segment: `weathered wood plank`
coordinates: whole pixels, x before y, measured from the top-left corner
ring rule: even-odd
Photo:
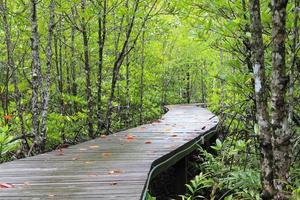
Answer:
[[[28,158],[6,163],[0,165],[0,182],[13,184],[16,188],[4,189],[0,189],[0,199],[103,199],[107,200],[114,199],[118,199],[135,200],[140,199],[150,179],[161,171],[172,165],[185,156],[195,148],[195,143],[201,141],[202,136],[207,135],[216,127],[218,120],[212,113],[207,110],[196,105],[176,105],[172,106],[168,106],[169,112],[164,115],[161,120],[157,120],[151,124],[147,124],[111,135],[104,138],[99,138],[63,149],[43,154]]]

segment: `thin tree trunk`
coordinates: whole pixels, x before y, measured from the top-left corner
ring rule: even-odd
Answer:
[[[143,31],[141,39],[142,44],[141,51],[141,69],[140,86],[140,106],[139,113],[140,111],[139,121],[140,125],[143,124],[143,106],[144,90],[144,76],[145,60],[145,31]]]
[[[125,57],[129,52],[126,52],[127,47],[128,49],[129,42],[134,24],[138,7],[140,1],[138,0],[136,0],[134,6],[134,12],[128,27],[126,34],[125,40],[123,44],[121,52],[118,54],[117,58],[114,63],[113,72],[113,74],[111,86],[111,91],[108,102],[108,107],[106,117],[106,128],[109,133],[109,131],[111,123],[112,105],[114,99],[114,95],[117,81],[119,74],[120,68],[123,62]]]
[[[203,68],[201,68],[201,99],[203,100],[201,100],[204,105],[206,102],[206,96],[205,92],[206,94],[205,86],[206,88],[205,84],[204,69],[206,63],[205,62]]]
[[[89,48],[87,31],[86,27],[87,23],[84,16],[82,18],[81,24],[84,52],[84,60],[86,84],[86,97],[88,108],[87,124],[88,126],[88,134],[90,138],[94,138],[93,121],[93,102],[91,84],[91,76],[90,74],[91,72],[89,60]],[[85,14],[86,4],[86,0],[82,0],[81,4],[81,8],[84,15]]]
[[[288,126],[287,117],[287,103],[285,97],[287,90],[287,78],[286,74],[285,53],[285,45],[286,31],[285,27],[286,23],[286,12],[287,0],[272,0],[272,22],[273,26],[272,33],[272,39],[273,43],[272,48],[272,83],[271,87],[272,95],[272,125],[274,137],[274,142],[273,146],[274,158],[275,178],[274,185],[276,190],[276,194],[275,199],[289,199],[286,193],[287,189],[286,187],[288,183],[289,177],[289,171],[291,159],[291,134]]]
[[[289,89],[288,98],[289,104],[288,102],[289,107],[288,114],[288,121],[290,126],[294,125],[293,124],[294,102],[294,85],[296,80],[295,79],[295,72],[297,56],[297,45],[299,42],[299,29],[298,24],[299,16],[299,12],[300,6],[299,8],[300,1],[298,0],[294,0],[294,24],[292,40],[292,49],[291,47],[292,61],[290,70],[289,81]]]
[[[186,74],[186,100],[188,101],[185,101],[189,104],[191,101],[191,87],[190,74],[188,71]]]
[[[47,61],[46,65],[45,86],[42,91],[42,102],[41,123],[41,139],[42,137],[41,146],[41,147],[42,152],[45,148],[46,141],[47,137],[47,127],[48,111],[48,107],[50,95],[50,84],[52,60],[52,46],[53,34],[55,19],[55,12],[54,14],[55,8],[55,0],[51,0],[49,8],[50,10],[50,16],[48,30],[48,37],[46,53],[46,57]]]
[[[129,56],[127,53],[126,58],[126,65],[125,63],[126,67],[126,103],[125,120],[125,127],[126,129],[129,125],[130,119],[129,120],[130,108],[130,65]]]
[[[102,109],[102,76],[103,64],[104,48],[106,37],[106,24],[107,0],[103,0],[103,11],[98,13],[98,33],[99,57],[98,66],[97,93],[97,133],[99,134],[103,128]]]
[[[32,132],[35,138],[34,141],[32,148],[36,147],[38,151],[41,143],[41,139],[39,127],[39,107],[38,103],[39,99],[39,93],[41,81],[41,68],[39,52],[39,35],[38,31],[37,12],[37,5],[38,1],[36,0],[31,0],[31,39],[32,61],[31,78],[32,88],[32,97],[31,101],[32,123]]]
[[[251,24],[252,42],[251,40],[253,70],[254,74],[255,86],[255,95],[257,112],[256,113],[256,118],[258,123],[259,131],[260,152],[261,156],[261,179],[263,190],[261,195],[263,199],[270,199],[274,196],[273,177],[274,174],[273,169],[273,163],[272,140],[272,136],[269,119],[268,107],[267,103],[268,101],[267,96],[266,81],[264,59],[264,47],[262,33],[262,29],[260,9],[260,0],[250,0],[249,5]]]
[[[72,94],[73,96],[77,96],[77,92],[76,73],[76,66],[75,49],[75,37],[76,29],[75,25],[72,25],[71,34],[71,66],[72,86],[71,85]],[[76,102],[73,101],[73,106],[74,112],[77,112],[77,107]],[[75,10],[76,9],[72,8],[72,14],[75,15]]]

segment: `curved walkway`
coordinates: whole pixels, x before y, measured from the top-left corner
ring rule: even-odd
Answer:
[[[212,133],[216,126],[218,120],[210,111],[195,104],[177,105],[168,106],[169,112],[164,115],[161,120],[148,124],[114,134],[106,137],[102,137],[64,149],[43,154],[28,158],[6,163],[0,165],[0,184],[7,184],[7,188],[0,188],[0,199],[6,200],[13,199],[73,199],[134,200],[143,199],[150,179],[162,170],[188,154],[195,148],[194,144],[200,141],[203,137]]]

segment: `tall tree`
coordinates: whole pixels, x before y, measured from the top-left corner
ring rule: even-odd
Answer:
[[[261,180],[263,189],[262,194],[262,199],[270,199],[274,196],[273,177],[273,162],[272,139],[272,133],[270,128],[268,107],[267,103],[268,101],[268,96],[266,84],[266,80],[264,58],[264,45],[262,33],[262,29],[260,9],[260,0],[250,0],[249,5],[251,25],[251,33],[252,37],[251,42],[253,70],[255,83],[255,91],[256,109],[257,107],[256,115],[259,131],[259,137],[261,160]]]
[[[81,30],[83,42],[84,52],[84,65],[86,84],[86,96],[88,112],[87,115],[88,133],[90,138],[94,138],[93,121],[93,114],[94,116],[93,109],[93,103],[91,79],[91,72],[89,56],[89,45],[87,27],[87,21],[85,16],[86,14],[86,0],[82,0],[81,3],[81,7],[83,15],[81,19]]]
[[[49,7],[50,15],[48,29],[48,37],[46,53],[46,58],[47,60],[46,65],[45,86],[42,90],[42,101],[41,122],[41,139],[42,137],[41,146],[42,150],[46,149],[45,148],[47,136],[47,129],[48,111],[48,107],[50,95],[51,74],[52,58],[52,49],[53,33],[55,22],[55,0],[51,0]]]
[[[274,183],[276,191],[275,199],[287,199],[289,198],[286,193],[287,189],[286,187],[289,179],[289,171],[291,159],[291,136],[290,127],[288,126],[287,113],[287,107],[288,109],[287,101],[285,97],[287,93],[287,87],[288,79],[286,73],[286,59],[285,61],[286,53],[285,43],[286,37],[286,9],[288,0],[272,0],[272,26],[273,24],[272,33],[272,80],[271,88],[272,94],[272,126],[274,137],[274,146],[273,144],[275,176]]]
[[[97,133],[101,133],[99,132],[103,129],[104,123],[103,125],[102,105],[102,90],[103,66],[104,52],[104,48],[106,37],[106,31],[107,33],[106,26],[107,4],[107,0],[106,0],[99,2],[100,6],[99,5],[98,22],[98,54],[99,58],[98,63],[97,87]],[[102,3],[103,5],[103,11],[101,11]]]
[[[31,150],[35,147],[39,148],[41,143],[41,139],[39,125],[39,115],[40,111],[39,106],[39,94],[41,83],[41,67],[39,51],[39,39],[38,24],[37,7],[38,1],[36,0],[31,0],[31,40],[32,62],[31,74],[32,94],[31,104],[32,120],[32,132],[35,138]]]

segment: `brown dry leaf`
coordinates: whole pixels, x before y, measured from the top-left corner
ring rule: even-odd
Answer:
[[[146,141],[145,144],[151,144],[153,142],[151,141]]]
[[[175,134],[173,134],[172,137],[177,137],[177,135]]]
[[[79,155],[77,155],[71,159],[73,160],[74,161],[79,159]]]
[[[94,149],[99,148],[99,145],[93,145],[89,146],[89,148]]]
[[[109,184],[112,186],[117,185],[117,182],[113,182]]]
[[[104,152],[103,154],[102,152],[102,157],[104,158],[108,158],[113,154],[109,152]]]
[[[15,185],[14,185],[10,183],[0,183],[0,189],[6,189],[11,188],[15,188]]]
[[[64,154],[64,150],[63,149],[59,149],[57,150],[55,155],[58,156],[63,156]]]
[[[107,135],[100,135],[100,139],[101,138],[103,139],[107,137]]]
[[[26,181],[22,184],[26,187],[27,187],[31,185],[31,183],[27,181]]]

